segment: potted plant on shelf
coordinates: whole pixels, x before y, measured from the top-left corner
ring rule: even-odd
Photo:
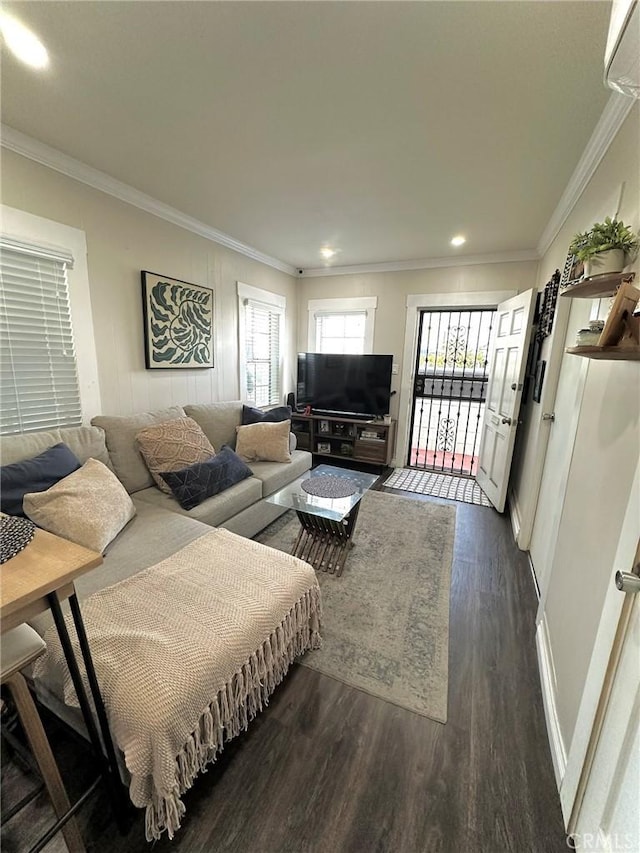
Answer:
[[[639,244],[638,235],[628,226],[616,218],[606,217],[603,223],[596,223],[587,231],[575,234],[570,244],[569,251],[584,263],[584,272],[585,278],[600,275],[621,272],[637,253]]]

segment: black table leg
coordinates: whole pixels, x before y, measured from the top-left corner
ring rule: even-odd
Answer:
[[[75,592],[69,598],[73,620],[100,728],[102,741],[98,732],[67,628],[57,593],[53,591],[48,598],[56,627],[89,736],[107,784],[119,830],[124,833],[127,828],[126,816],[129,803],[120,779],[115,750],[93,662],[78,600]]]

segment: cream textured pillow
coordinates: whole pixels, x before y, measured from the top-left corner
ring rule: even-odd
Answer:
[[[46,491],[25,494],[23,502],[24,512],[36,525],[64,538],[101,553],[135,514],[135,507],[124,487],[113,473],[100,461],[90,458],[81,468],[61,480]]]
[[[172,494],[171,490],[160,474],[181,470],[194,464],[206,461],[215,455],[215,450],[201,428],[192,418],[185,417],[145,428],[136,434],[136,440],[150,472],[158,487],[167,494]]]
[[[237,427],[236,453],[244,462],[266,461],[283,462],[291,462],[291,455],[289,447],[289,436],[291,420],[277,422],[263,422]]]

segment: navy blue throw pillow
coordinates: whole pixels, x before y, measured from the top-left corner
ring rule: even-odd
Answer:
[[[35,457],[0,467],[0,509],[8,515],[23,516],[23,496],[28,493],[45,491],[62,479],[80,468],[82,464],[66,444],[58,443]]]
[[[163,473],[160,475],[167,483],[183,509],[190,510],[197,506],[207,498],[220,493],[235,484],[252,475],[252,471],[237,455],[230,447],[224,445],[216,455],[203,462],[196,463],[179,471]]]
[[[292,414],[292,410],[290,406],[282,406],[276,407],[267,411],[245,405],[243,405],[242,418],[242,425],[247,425],[262,422],[279,422],[291,419]]]

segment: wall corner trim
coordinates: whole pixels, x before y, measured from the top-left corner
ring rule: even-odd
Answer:
[[[633,98],[616,93],[612,93],[572,175],[559,201],[557,206],[540,238],[537,248],[538,255],[542,258],[547,251],[574,207],[585,188],[591,179],[625,120],[636,102]]]
[[[536,643],[541,685],[547,730],[557,787],[560,792],[566,770],[567,762],[567,756],[557,711],[556,692],[556,678],[547,624],[544,614],[538,625],[536,633]]]
[[[516,544],[519,547],[518,541],[521,528],[521,515],[519,506],[517,496],[513,489],[510,487],[508,491],[508,501],[510,518],[514,540]]]
[[[2,124],[0,128],[0,145],[20,155],[151,214],[170,223],[232,250],[251,259],[293,276],[297,274],[297,269],[285,262],[264,253],[150,196],[111,176],[6,125]]]

